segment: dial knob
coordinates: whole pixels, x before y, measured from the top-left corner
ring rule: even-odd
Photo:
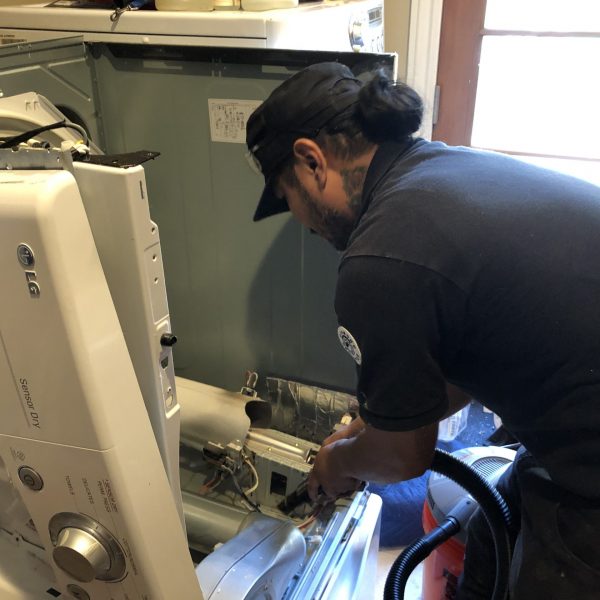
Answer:
[[[113,534],[99,522],[84,514],[67,512],[55,514],[50,520],[48,526],[51,540],[54,547],[53,556],[56,563],[59,567],[80,582],[89,582],[95,579],[106,581],[118,581],[126,577],[126,558],[122,548]]]
[[[60,531],[53,553],[53,557],[57,565],[64,571],[80,582],[90,582],[106,573],[110,569],[111,563],[108,551],[98,539],[84,530],[73,527],[66,527]]]

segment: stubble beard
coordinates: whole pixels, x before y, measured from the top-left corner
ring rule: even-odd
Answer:
[[[339,213],[338,211],[325,207],[320,204],[311,196],[309,192],[302,187],[299,191],[301,199],[307,209],[308,209],[310,221],[312,225],[312,230],[333,245],[336,250],[341,251],[346,249],[351,234],[354,228],[355,219]]]
[[[309,192],[301,185],[299,190],[302,201],[309,211],[311,221],[314,225],[315,231],[333,245],[336,250],[343,251],[347,248],[349,240],[358,220],[362,203],[362,191],[367,171],[367,167],[357,167],[349,169],[342,169],[340,172],[342,179],[344,190],[347,196],[347,205],[350,215],[343,214],[338,211],[323,206],[311,196]]]

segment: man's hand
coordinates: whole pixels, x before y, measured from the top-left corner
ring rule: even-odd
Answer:
[[[307,488],[310,497],[313,502],[317,502],[323,493],[330,499],[334,499],[347,492],[355,491],[360,486],[361,482],[345,473],[343,466],[340,461],[340,446],[344,444],[344,440],[330,442],[327,446],[323,446],[316,457],[312,472],[309,475]]]
[[[353,422],[348,428],[335,434],[339,438],[321,447],[308,480],[308,491],[312,500],[316,502],[321,490],[330,498],[334,498],[346,492],[356,490],[361,481],[372,481],[382,483],[389,483],[413,478],[422,475],[431,463],[437,437],[437,422],[411,431],[397,432],[378,430],[367,424],[360,422],[352,429]],[[345,432],[353,435],[344,436]]]

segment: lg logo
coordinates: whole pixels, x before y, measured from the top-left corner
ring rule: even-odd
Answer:
[[[23,243],[17,247],[17,257],[22,266],[27,268],[25,275],[28,288],[31,297],[36,298],[40,296],[40,288],[37,282],[37,275],[35,271],[29,269],[35,265],[35,258],[31,247]]]

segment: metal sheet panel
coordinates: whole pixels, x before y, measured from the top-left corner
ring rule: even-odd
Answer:
[[[5,97],[28,92],[36,92],[46,97],[71,120],[85,127],[92,139],[102,147],[101,129],[95,102],[94,93],[93,71],[81,37],[76,36],[58,40],[35,42],[31,43],[0,45],[0,95]]]

